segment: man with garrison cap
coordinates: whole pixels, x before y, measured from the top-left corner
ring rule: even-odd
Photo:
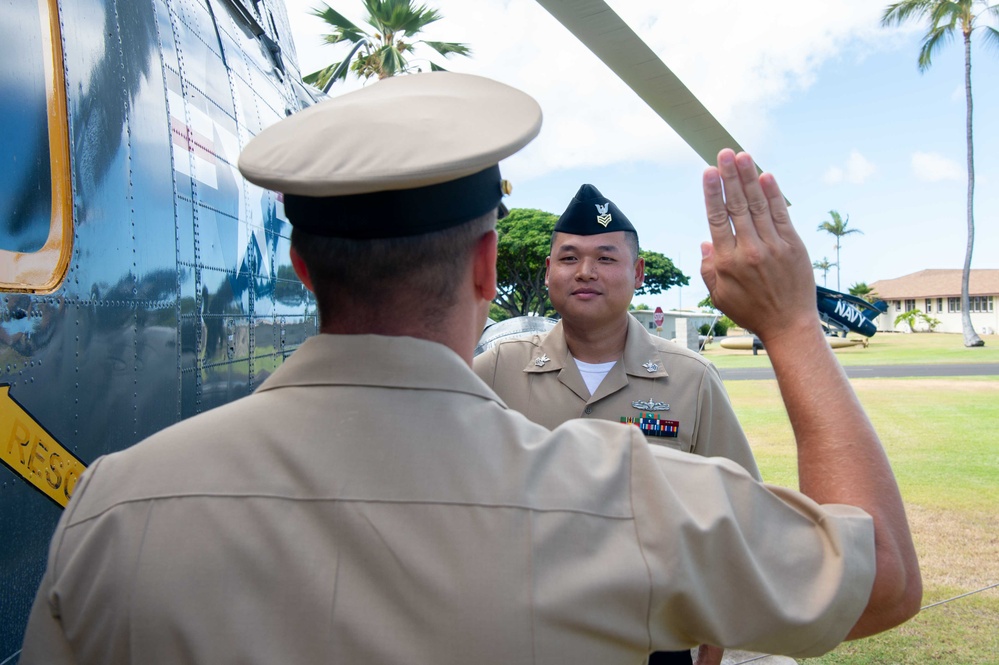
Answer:
[[[706,249],[705,277],[716,301],[766,342],[801,448],[803,493],[764,486],[738,465],[647,445],[637,427],[577,420],[550,431],[510,409],[471,371],[472,354],[496,290],[496,211],[502,194],[498,162],[527,144],[540,130],[541,110],[528,95],[486,78],[442,72],[390,78],[295,114],[254,137],[241,154],[239,168],[251,182],[284,194],[291,231],[291,260],[304,284],[316,294],[321,334],[305,341],[252,395],[183,421],[122,452],[96,459],[81,478],[55,533],[25,638],[21,663],[468,663],[636,663],[653,651],[709,643],[802,655],[820,654],[844,639],[884,630],[911,616],[919,608],[919,575],[897,487],[875,434],[821,335],[809,258],[786,217],[776,184],[756,176],[748,156],[724,151],[704,182],[715,250]],[[817,382],[796,370],[805,357]]]
[[[699,355],[666,339],[651,335],[628,311],[634,292],[644,282],[644,260],[640,257],[638,233],[626,215],[593,185],[583,183],[555,225],[546,266],[546,282],[551,302],[562,319],[549,333],[501,342],[474,358],[474,371],[512,408],[545,427],[554,428],[572,418],[602,419],[638,425],[649,443],[708,457],[724,457],[738,463],[757,479],[760,475],[748,442],[738,422],[716,369]],[[690,651],[654,654],[650,665],[691,663]],[[716,665],[723,657],[719,649],[700,648],[699,665]]]

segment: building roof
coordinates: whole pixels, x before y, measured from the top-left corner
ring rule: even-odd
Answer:
[[[962,269],[927,269],[898,278],[873,282],[869,285],[879,297],[884,300],[935,297],[960,297],[961,291]],[[970,276],[969,295],[999,295],[999,269],[973,269]]]

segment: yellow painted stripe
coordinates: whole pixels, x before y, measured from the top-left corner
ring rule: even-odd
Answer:
[[[59,505],[65,507],[70,499],[77,480],[86,467],[78,458],[67,450],[10,395],[10,385],[0,385],[0,459],[6,465]]]

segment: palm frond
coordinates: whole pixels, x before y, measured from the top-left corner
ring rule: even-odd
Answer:
[[[324,89],[331,80],[333,75],[341,64],[341,62],[336,62],[324,68],[311,73],[303,77],[303,81],[320,89]],[[337,76],[337,80],[346,80],[346,68]]]
[[[382,78],[406,71],[407,67],[407,62],[396,49],[386,46],[382,46],[376,53],[379,57],[381,61],[381,70],[378,77]]]
[[[452,55],[471,56],[471,49],[468,45],[461,43],[430,41],[423,41],[423,43],[433,49],[438,53],[446,57]]]
[[[898,26],[912,18],[922,17],[930,12],[935,0],[903,0],[888,6],[884,12],[881,21],[883,26]]]
[[[443,18],[437,9],[430,8],[426,5],[422,5],[417,7],[413,7],[411,2],[407,1],[406,11],[400,12],[396,18],[396,29],[411,34],[415,34],[421,31],[427,26]]]
[[[999,30],[990,26],[984,26],[983,39],[986,46],[999,50]],[[996,9],[999,9],[998,5]]]
[[[347,41],[353,44],[369,35],[337,11],[323,3],[325,9],[319,8],[312,9],[312,14],[322,19],[332,29],[330,33],[324,36],[324,43],[333,44]]]
[[[932,64],[932,55],[944,45],[950,42],[953,37],[954,30],[944,27],[932,28],[926,35],[923,43],[920,49],[918,60],[918,64],[920,72],[925,72]]]
[[[973,0],[960,0],[956,2],[943,0],[936,3],[932,8],[930,13],[931,29],[944,28],[952,32],[959,24],[963,27],[965,23],[970,23],[972,19],[971,9],[972,9]]]

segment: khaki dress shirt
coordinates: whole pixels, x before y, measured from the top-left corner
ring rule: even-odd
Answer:
[[[97,459],[84,474],[54,534],[45,574],[29,620],[21,661],[24,665],[192,663],[219,664],[416,663],[638,663],[650,651],[705,643],[814,656],[838,644],[866,606],[875,568],[872,520],[857,508],[818,505],[795,491],[764,487],[736,464],[646,445],[637,428],[577,420],[550,432],[506,407],[454,352],[442,345],[406,337],[320,335],[306,341],[253,395],[185,420],[126,450]]]
[[[630,316],[624,353],[591,396],[567,346],[561,321],[547,334],[501,342],[474,358],[474,370],[510,407],[525,414],[529,419],[551,429],[575,417],[646,424],[647,442],[708,457],[719,456],[734,460],[758,479],[760,474],[746,437],[737,419],[716,368],[697,354],[666,340],[649,334],[635,318]]]

